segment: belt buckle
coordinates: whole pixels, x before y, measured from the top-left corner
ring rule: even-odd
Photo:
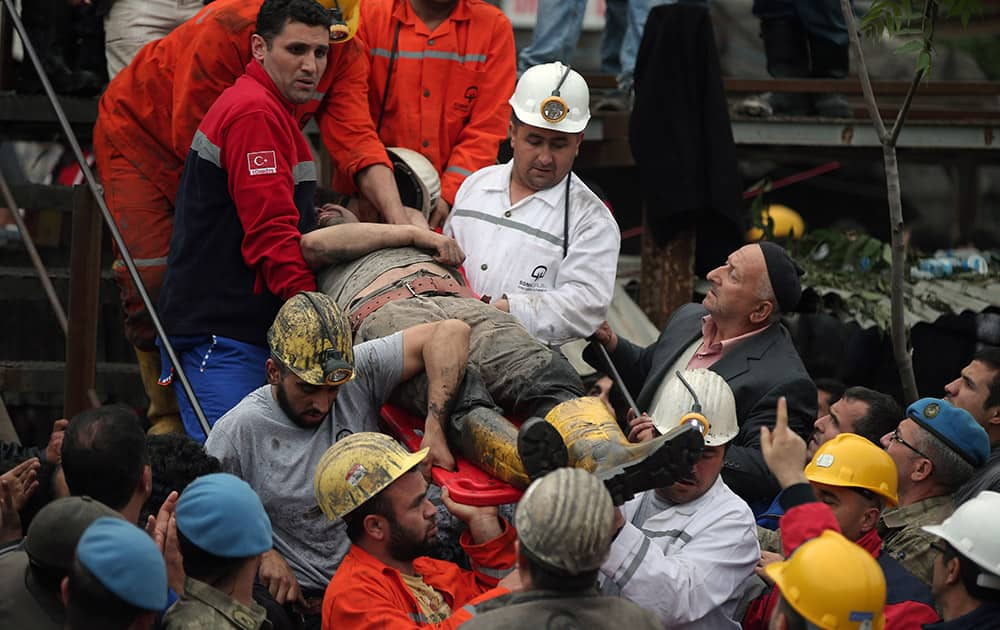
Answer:
[[[404,282],[404,286],[410,293],[412,297],[417,297],[418,295],[408,280],[407,282]]]

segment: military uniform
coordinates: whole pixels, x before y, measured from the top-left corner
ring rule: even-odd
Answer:
[[[954,504],[950,494],[925,499],[909,505],[886,509],[882,514],[877,527],[878,533],[883,539],[883,551],[887,553],[911,573],[929,586],[932,580],[934,560],[938,553],[931,546],[937,537],[923,530],[921,526],[941,524],[954,510]]]
[[[464,624],[461,628],[476,629],[531,627],[554,628],[575,628],[647,630],[661,629],[662,625],[652,613],[625,599],[601,596],[595,589],[579,593],[561,593],[549,591],[531,591],[504,595],[473,606],[466,606],[466,611],[472,614],[472,619]]]
[[[168,611],[163,619],[163,629],[168,630],[182,629],[197,630],[201,629],[210,630],[225,628],[233,628],[244,630],[271,629],[271,624],[266,618],[266,611],[261,605],[253,604],[250,608],[242,604],[204,583],[189,577],[185,578],[185,593]]]

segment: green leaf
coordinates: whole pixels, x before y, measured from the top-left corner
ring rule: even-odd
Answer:
[[[924,46],[924,42],[920,40],[914,40],[906,43],[894,50],[894,54],[898,55],[915,53],[922,50]]]
[[[925,50],[918,55],[917,60],[916,68],[918,71],[923,70],[925,73],[929,71],[931,67],[931,63],[932,59],[930,53]]]

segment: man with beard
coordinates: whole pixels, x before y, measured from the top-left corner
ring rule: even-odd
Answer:
[[[693,390],[705,416],[712,423],[705,437],[701,458],[688,476],[669,486],[645,492],[622,506],[624,524],[612,543],[609,556],[601,567],[602,592],[609,595],[619,595],[654,613],[667,628],[727,629],[740,627],[733,619],[745,580],[751,576],[759,557],[753,514],[747,504],[728,487],[720,476],[727,449],[739,431],[733,393],[723,377],[706,369],[685,370],[683,377]],[[691,409],[693,400],[682,382],[675,376],[667,382],[661,418],[678,418]],[[670,430],[664,422],[657,426],[660,431]]]
[[[453,502],[443,487],[441,498],[448,510],[467,525],[459,541],[471,560],[472,571],[464,570],[455,564],[426,557],[436,530],[436,509],[427,498],[428,485],[417,469],[428,453],[427,447],[413,454],[382,433],[357,433],[338,442],[326,452],[315,471],[314,488],[319,507],[330,521],[344,521],[352,546],[326,590],[323,602],[323,629],[391,628],[398,630],[428,626],[444,629],[455,628],[471,617],[468,605],[502,595],[519,584],[516,562],[516,531],[498,515],[497,507],[473,507]]]
[[[388,337],[352,347],[348,321],[329,297],[316,293],[300,293],[285,302],[267,335],[271,354],[266,364],[268,384],[252,392],[217,422],[206,443],[207,452],[220,460],[223,470],[244,479],[259,495],[272,524],[274,548],[263,555],[258,577],[279,604],[292,604],[317,626],[322,593],[349,546],[342,523],[308,516],[316,504],[311,488],[312,475],[324,452],[338,439],[355,432],[377,430],[378,411],[397,384],[424,370],[429,384],[427,424],[440,423],[439,415],[448,413],[457,383],[461,382],[468,349],[469,327],[454,319],[416,326]]]

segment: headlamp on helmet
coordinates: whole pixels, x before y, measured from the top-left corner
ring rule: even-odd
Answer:
[[[569,107],[567,103],[560,95],[560,89],[571,71],[571,66],[567,66],[555,88],[547,98],[543,99],[540,105],[540,112],[543,119],[550,123],[558,123],[565,119],[569,112]]]
[[[333,42],[339,42],[347,39],[350,35],[350,30],[345,20],[338,0],[333,0],[333,7],[327,10],[331,18],[331,23],[329,29],[329,39]]]
[[[358,27],[359,13],[358,6],[359,0],[318,0],[316,1],[326,9],[330,20],[329,33],[329,41],[333,44],[341,44],[351,39],[354,35]]]
[[[345,360],[344,356],[334,345],[320,352],[319,361],[323,373],[324,385],[339,386],[350,380],[353,376],[353,366]],[[316,302],[316,298],[308,292],[303,292],[305,296],[317,314],[320,325],[326,338],[333,344],[336,338],[332,333],[327,325],[323,312]]]

